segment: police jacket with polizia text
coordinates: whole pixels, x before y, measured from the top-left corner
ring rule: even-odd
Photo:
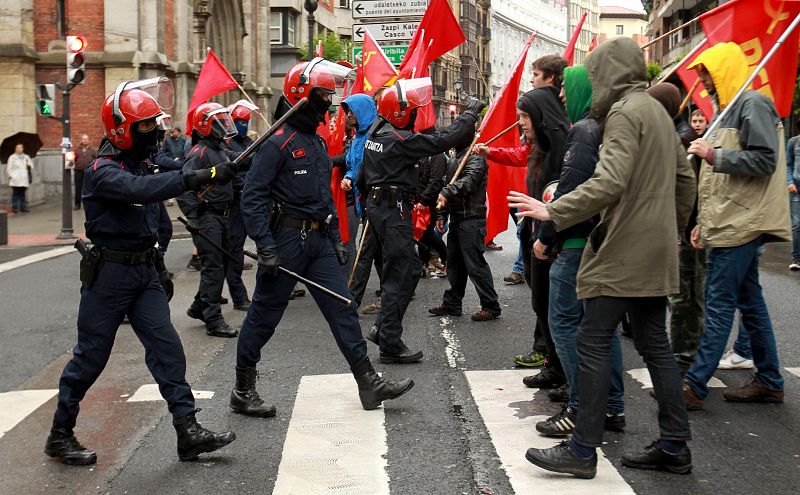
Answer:
[[[472,112],[463,114],[449,126],[433,134],[424,134],[398,129],[383,119],[371,131],[365,145],[364,161],[363,166],[366,185],[368,189],[378,186],[395,186],[407,193],[415,193],[417,185],[417,164],[421,158],[435,155],[448,150],[461,140],[462,136],[474,129],[476,117]]]
[[[338,222],[330,187],[332,164],[323,139],[316,134],[304,133],[287,123],[259,147],[247,176],[241,200],[241,207],[247,232],[259,248],[275,245],[269,226],[269,206],[271,201],[277,202],[286,216],[298,220],[313,220],[324,222],[330,217],[328,225],[331,238],[338,238]]]
[[[94,245],[122,251],[142,251],[154,246],[157,238],[159,219],[159,206],[160,202],[180,195],[184,190],[181,171],[172,171],[155,174],[151,173],[151,164],[146,161],[137,162],[129,158],[123,153],[112,159],[104,158],[98,159],[85,169],[85,176],[82,196],[86,218],[85,227],[87,236]]]

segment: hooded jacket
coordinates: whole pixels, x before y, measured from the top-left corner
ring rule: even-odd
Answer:
[[[563,164],[557,188],[554,195],[554,201],[571,192],[593,175],[599,156],[598,152],[601,141],[601,132],[599,124],[588,116],[591,105],[592,91],[587,69],[583,66],[566,67],[564,74],[564,86],[567,112],[574,124],[568,132]],[[543,244],[553,247],[557,253],[561,244],[568,239],[588,237],[598,220],[594,217],[557,233],[553,222],[543,222],[539,230],[538,237]]]
[[[786,199],[786,186],[787,182],[783,128],[774,105],[768,97],[752,90],[746,90],[707,139],[713,147],[713,153],[701,164],[698,188],[698,224],[700,228],[700,243],[707,247],[733,247],[743,245],[763,234],[764,242],[791,241],[789,205]],[[697,57],[690,67],[701,65],[708,71],[714,83],[717,105],[720,111],[727,107],[735,94],[745,83],[749,74],[746,58],[740,47],[734,43],[720,43],[706,50]]]
[[[346,169],[345,178],[349,178],[354,185],[363,162],[364,150],[364,144],[367,139],[368,132],[377,117],[376,107],[371,97],[364,94],[355,94],[346,98],[343,103],[343,108],[349,109],[356,118],[356,134],[352,140],[351,145],[346,155]]]
[[[583,254],[577,281],[577,295],[581,299],[603,296],[620,297],[659,297],[678,292],[678,229],[684,227],[691,211],[696,190],[694,173],[676,134],[670,117],[662,105],[645,93],[646,73],[641,49],[631,38],[614,38],[600,45],[585,60],[592,88],[591,116],[604,122],[603,140],[594,174],[590,179],[546,207],[556,227],[560,231],[600,214],[600,221],[591,234]]]

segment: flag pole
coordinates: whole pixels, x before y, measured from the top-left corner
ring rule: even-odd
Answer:
[[[765,66],[792,32],[800,23],[800,14],[798,14],[789,26],[758,65],[752,72],[748,79],[733,97],[726,107],[721,113],[709,126],[701,139],[705,139],[718,127],[741,96],[747,89]],[[694,155],[691,154],[686,157],[690,160]]]
[[[254,107],[259,108],[254,102],[247,93],[241,85],[237,83],[237,87],[242,93],[245,97]],[[255,112],[262,118],[267,127],[267,130],[269,130],[271,126],[264,115],[261,113],[260,108],[259,110]]]
[[[700,14],[698,16],[683,24],[651,40],[640,47],[643,50],[652,45],[663,39],[680,30],[689,26],[695,22],[699,20]]]
[[[688,59],[692,57],[704,45],[707,40],[708,39],[704,37],[695,47],[682,58],[680,62],[676,63],[670,70],[667,74],[663,76],[658,80],[657,84],[663,82],[675,73],[681,65],[683,61]]]
[[[520,121],[515,121],[514,123],[483,144],[487,146],[501,137],[519,125]]]
[[[684,99],[679,108],[678,114],[683,112],[691,99],[692,95],[697,88],[700,82],[700,78],[697,78],[692,86],[688,92],[687,96]]]

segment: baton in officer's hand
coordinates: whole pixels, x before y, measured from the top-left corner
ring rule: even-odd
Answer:
[[[259,146],[275,133],[292,115],[307,106],[308,102],[308,98],[304,97],[293,106],[279,119],[261,136],[233,160],[233,163],[238,166],[241,162],[247,158],[257,150]],[[197,194],[198,199],[202,200],[204,196],[214,188],[214,184],[210,184]]]
[[[316,289],[332,298],[336,299],[348,306],[352,304],[352,300],[345,297],[319,284],[279,265],[278,270],[311,288]],[[189,225],[186,219],[182,217],[178,217],[179,221],[184,224],[188,231],[203,238],[223,254],[236,263],[239,262],[233,255],[213,240],[204,234],[197,228]],[[243,250],[244,254],[252,259],[257,260],[258,256],[254,253],[248,250]]]

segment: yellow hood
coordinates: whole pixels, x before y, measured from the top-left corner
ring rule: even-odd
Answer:
[[[725,108],[746,81],[750,74],[750,69],[744,54],[738,44],[731,42],[717,44],[701,53],[686,69],[691,69],[701,65],[709,72],[714,83],[720,107],[720,110]]]

